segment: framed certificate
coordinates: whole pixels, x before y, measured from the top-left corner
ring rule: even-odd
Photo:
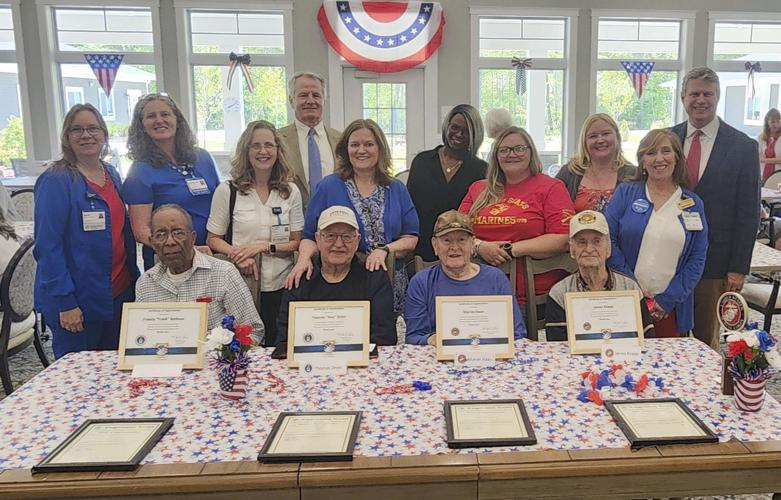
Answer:
[[[31,469],[33,473],[46,472],[107,471],[118,471],[133,470],[173,425],[174,418],[140,418],[136,419],[94,419],[86,421],[42,461]]]
[[[640,305],[640,295],[638,291],[629,290],[627,291],[572,292],[565,294],[567,330],[569,345],[571,354],[589,354],[600,353],[604,341],[608,340],[617,347],[636,346],[643,348],[643,326]]]
[[[131,371],[136,364],[181,364],[184,369],[201,369],[204,365],[203,351],[207,327],[207,303],[125,303],[123,307],[118,356],[118,369]]]
[[[289,367],[296,368],[302,363],[321,361],[326,363],[343,361],[347,366],[368,366],[369,361],[370,325],[370,301],[300,301],[290,303],[289,316],[287,363]]]
[[[467,400],[445,401],[445,409],[447,440],[448,448],[464,448],[527,445],[536,444],[537,440],[533,428],[530,423],[523,401],[519,399],[510,399],[506,400]]]
[[[514,326],[512,300],[516,300],[511,296],[491,295],[493,296],[436,296],[436,343],[438,360],[453,360],[456,355],[473,351],[493,354],[495,358],[508,359],[514,357]]]
[[[657,445],[674,444],[709,443],[718,442],[718,438],[679,398],[667,398],[663,399],[606,401],[605,406],[630,442],[632,448]]]
[[[258,456],[258,460],[265,463],[331,461],[352,461],[354,448],[361,422],[362,411],[338,411],[336,412],[284,412],[280,414]]]

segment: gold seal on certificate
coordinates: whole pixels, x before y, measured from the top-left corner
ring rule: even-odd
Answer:
[[[499,359],[508,359],[514,357],[514,326],[512,300],[515,298],[511,296],[491,295],[493,296],[436,296],[436,331],[437,360],[454,360],[456,355],[472,352],[488,353]]]
[[[567,333],[571,354],[592,354],[602,352],[603,342],[608,341],[617,348],[636,346],[643,347],[643,326],[640,308],[640,294],[635,290],[627,291],[571,292],[565,295],[566,307]]]
[[[41,462],[32,469],[33,473],[44,472],[111,471],[133,470],[170,428],[173,424],[174,418],[141,418],[137,419],[96,419],[86,421]]]
[[[181,303],[125,303],[123,309],[119,346],[118,369],[123,370],[132,370],[136,365],[181,364],[184,369],[201,369],[204,365],[203,350],[207,326],[207,303],[183,302]]]
[[[290,303],[287,351],[288,367],[296,368],[303,363],[343,363],[347,366],[368,366],[369,361],[370,317],[370,301],[300,301]]]
[[[352,461],[354,448],[362,416],[361,411],[346,411],[344,412],[304,412],[300,413],[284,412],[280,414],[258,456],[258,460],[265,463],[328,461]]]
[[[449,448],[461,448],[526,445],[536,444],[537,441],[522,400],[480,400],[446,401],[445,408],[447,443]]]
[[[712,443],[718,442],[718,438],[679,398],[668,398],[664,399],[606,401],[605,406],[630,442],[632,448],[639,448],[645,446],[672,444]]]

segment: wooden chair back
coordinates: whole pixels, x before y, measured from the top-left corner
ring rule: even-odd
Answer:
[[[555,270],[563,270],[569,273],[572,273],[577,270],[577,264],[567,252],[562,254],[545,259],[534,259],[525,255],[524,260],[525,290],[526,302],[525,320],[529,338],[533,340],[538,340],[538,330],[544,328],[545,324],[544,318],[538,318],[537,309],[537,304],[544,304],[547,299],[547,293],[537,294],[534,284],[534,276]]]

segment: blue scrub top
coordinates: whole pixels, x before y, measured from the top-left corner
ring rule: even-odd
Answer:
[[[196,161],[189,175],[184,175],[170,164],[158,168],[144,161],[135,161],[131,166],[123,186],[123,195],[127,205],[144,204],[152,204],[154,209],[165,204],[176,204],[182,207],[191,215],[196,236],[196,245],[205,245],[207,232],[206,227],[210,211],[212,196],[219,183],[217,171],[213,158],[207,151],[199,148],[197,152]],[[193,178],[203,178],[208,186],[208,193],[193,195],[190,190],[186,181]],[[149,270],[154,264],[154,251],[145,245],[143,249],[144,267]]]

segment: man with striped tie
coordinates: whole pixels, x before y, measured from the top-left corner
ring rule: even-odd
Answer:
[[[295,112],[295,122],[278,130],[287,151],[287,162],[295,176],[295,181],[302,195],[303,203],[305,208],[318,182],[325,176],[333,172],[335,164],[334,149],[341,135],[339,131],[324,126],[322,118],[326,95],[324,78],[314,73],[304,72],[293,75],[289,82],[289,101]]]

